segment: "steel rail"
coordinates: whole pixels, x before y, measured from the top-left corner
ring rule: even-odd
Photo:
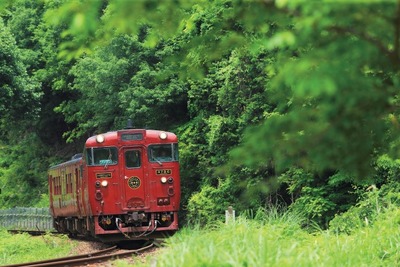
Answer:
[[[150,248],[154,246],[153,243],[145,247],[139,249],[119,252],[106,255],[100,255],[106,253],[107,253],[116,249],[116,246],[112,247],[102,250],[91,253],[73,256],[60,258],[41,261],[32,262],[24,263],[9,265],[1,266],[4,267],[21,267],[26,266],[35,267],[58,266],[81,266],[82,264],[97,263],[105,261],[110,259],[128,256],[137,253],[141,252]]]

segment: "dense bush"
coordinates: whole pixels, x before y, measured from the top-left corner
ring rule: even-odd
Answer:
[[[392,182],[384,185],[378,189],[374,184],[366,189],[369,190],[364,193],[359,201],[347,211],[341,214],[336,215],[329,223],[329,228],[334,231],[340,233],[345,233],[350,234],[364,227],[376,224],[379,217],[383,214],[390,214],[400,207],[400,184],[397,182]]]

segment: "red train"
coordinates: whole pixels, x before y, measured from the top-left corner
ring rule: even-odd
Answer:
[[[136,129],[129,128],[97,135],[89,138],[86,142],[83,153],[76,155],[69,161],[51,167],[48,172],[50,207],[55,229],[59,232],[74,235],[92,236],[104,242],[111,243],[127,240],[150,239],[167,235],[178,230],[178,213],[180,202],[180,180],[178,156],[178,140],[175,134],[168,132],[152,130]]]

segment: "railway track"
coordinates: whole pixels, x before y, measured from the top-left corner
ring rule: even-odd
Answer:
[[[86,254],[47,260],[42,261],[30,262],[18,264],[9,265],[1,266],[4,267],[17,267],[27,266],[34,267],[57,266],[80,266],[84,265],[104,262],[113,259],[122,258],[130,256],[133,254],[139,254],[153,247],[155,243],[151,243],[150,245],[138,249],[132,250],[123,250],[119,249],[115,246],[102,250]]]

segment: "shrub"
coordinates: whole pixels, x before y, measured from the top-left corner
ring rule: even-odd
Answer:
[[[365,226],[368,226],[374,223],[379,215],[384,212],[393,207],[400,207],[400,184],[396,182],[393,182],[382,186],[379,190],[374,186],[369,187],[369,191],[365,192],[361,199],[355,206],[351,207],[348,211],[334,217],[329,224],[330,229],[338,233],[345,233],[350,234],[359,229]]]

